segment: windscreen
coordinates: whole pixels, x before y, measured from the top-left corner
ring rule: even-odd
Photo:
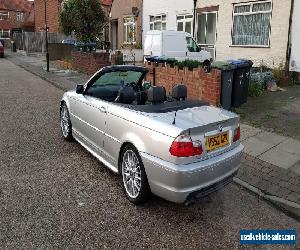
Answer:
[[[103,75],[97,80],[95,82],[93,85],[94,86],[116,85],[121,85],[130,83],[134,83],[133,82],[137,84],[142,76],[143,73],[142,72],[132,71],[116,71],[114,72],[110,72]]]

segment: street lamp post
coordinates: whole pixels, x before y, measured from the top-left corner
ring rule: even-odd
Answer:
[[[49,72],[49,56],[48,41],[48,33],[47,18],[47,0],[45,0],[45,24],[46,44],[46,56],[47,68],[47,72]]]

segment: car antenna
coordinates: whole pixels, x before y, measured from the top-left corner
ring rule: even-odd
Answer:
[[[172,124],[175,125],[176,123],[176,119],[178,108],[175,112],[174,119]]]
[[[175,112],[174,117],[174,119],[172,123],[174,126],[176,123],[177,112],[179,111],[180,107],[178,107]],[[177,103],[178,105],[178,102]]]

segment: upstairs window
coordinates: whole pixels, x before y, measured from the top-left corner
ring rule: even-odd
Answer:
[[[232,44],[232,45],[247,46],[270,46],[270,36],[272,8],[272,2],[270,1],[259,2],[256,2],[244,4],[240,4],[234,5],[233,16]]]
[[[24,13],[20,12],[18,12],[17,14],[17,18],[16,16],[18,22],[24,22]]]
[[[162,15],[150,16],[150,30],[166,30],[166,14],[160,14]]]
[[[129,44],[135,44],[136,42],[136,31],[135,18],[133,17],[125,17],[124,20],[124,43]]]
[[[177,30],[180,31],[184,31],[188,33],[192,34],[192,27],[193,19],[193,15],[189,14],[187,15],[177,15]]]
[[[8,20],[9,18],[9,12],[7,11],[0,11],[0,20]]]

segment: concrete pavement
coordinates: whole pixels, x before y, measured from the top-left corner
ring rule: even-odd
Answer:
[[[262,130],[248,125],[242,124],[241,127],[242,137],[242,141],[245,147],[245,152],[249,155],[279,167],[290,171],[296,174],[300,174],[300,141],[291,138],[278,135],[274,133],[268,132]]]

